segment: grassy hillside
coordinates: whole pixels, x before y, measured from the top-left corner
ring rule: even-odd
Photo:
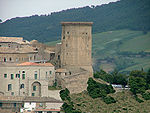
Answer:
[[[87,93],[87,92],[82,93],[78,94],[75,94],[71,95],[71,100],[75,103],[75,107],[76,109],[80,109],[83,113],[89,113],[87,112],[94,113],[149,113],[150,111],[150,100],[146,101],[145,101],[142,103],[138,103],[132,95],[131,92],[127,91],[122,91],[124,92],[118,92],[114,94],[111,94],[111,96],[115,98],[118,101],[115,103],[111,104],[107,104],[103,102],[100,98],[94,99],[91,98]]]
[[[135,69],[139,69],[144,68],[146,71],[149,67],[150,69],[150,53],[149,55],[150,47],[150,32],[147,32],[146,34],[141,31],[122,30],[118,30],[116,31],[112,31],[94,34],[93,37],[93,51],[94,67],[98,67],[99,65],[104,68],[106,68],[106,71],[113,67],[118,69],[121,71],[127,71]]]
[[[146,71],[149,67],[150,69],[150,32],[145,33],[142,31],[135,31],[124,29],[125,30],[120,30],[104,32],[100,33],[93,34],[93,51],[92,49],[93,59],[94,69],[97,70],[99,69],[99,66],[105,70],[106,71],[111,71],[115,68],[122,72],[127,72],[131,70],[144,68]],[[46,44],[54,45],[58,42],[60,42],[60,40],[52,42],[50,42]]]

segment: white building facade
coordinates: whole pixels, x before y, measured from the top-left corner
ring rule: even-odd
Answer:
[[[1,65],[0,68],[0,95],[11,96],[39,96],[41,97],[48,96],[48,86],[52,86],[55,81],[55,71],[54,66],[50,63],[36,63],[27,62],[23,63],[14,65]]]

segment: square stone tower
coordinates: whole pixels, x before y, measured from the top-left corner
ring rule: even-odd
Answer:
[[[91,58],[92,50],[92,35],[91,30],[92,32],[92,26],[93,22],[63,22],[61,23],[62,27],[62,35],[61,56],[61,67],[64,68],[75,67],[79,67],[83,68],[88,71],[92,73],[93,72],[92,65],[92,56]]]

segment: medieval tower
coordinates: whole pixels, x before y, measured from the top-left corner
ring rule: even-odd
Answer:
[[[91,34],[92,28],[92,22],[63,22],[61,23],[62,27],[62,36],[61,43],[58,43],[56,46],[55,57],[56,60],[55,65],[57,69],[56,72],[56,77],[58,85],[59,85],[63,88],[68,88],[71,94],[72,93],[79,93],[85,90],[86,91],[88,78],[92,76],[93,75],[92,60],[92,32]]]
[[[89,71],[89,72],[93,72],[92,65],[92,60],[91,56],[92,48],[92,33],[91,35],[92,27],[93,22],[62,22],[62,35],[61,56],[61,67],[65,68],[69,67],[73,67],[73,68],[77,67],[81,67]]]

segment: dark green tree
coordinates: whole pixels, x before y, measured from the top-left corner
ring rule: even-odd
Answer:
[[[129,78],[129,82],[130,90],[132,93],[136,95],[136,94],[140,93],[141,94],[145,92],[146,90],[146,80],[144,78],[140,77],[139,77],[130,76]]]

